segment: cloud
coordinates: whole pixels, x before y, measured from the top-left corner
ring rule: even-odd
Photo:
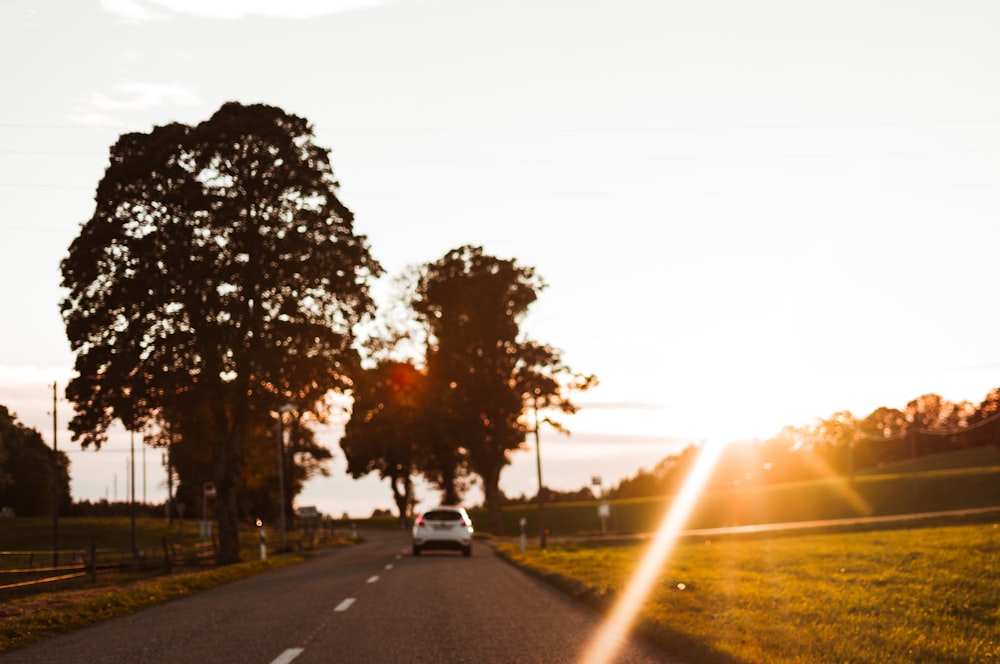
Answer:
[[[94,92],[75,109],[65,116],[70,120],[84,125],[103,129],[110,128],[123,130],[135,124],[124,118],[124,114],[139,113],[164,107],[195,107],[203,102],[192,89],[177,84],[165,83],[131,81],[114,86],[110,92]]]
[[[163,19],[165,15],[154,11],[147,7],[148,4],[142,0],[101,0],[101,6],[106,11],[121,18],[137,22],[144,22]]]
[[[72,113],[66,115],[67,119],[85,126],[103,129],[123,129],[124,125],[117,119],[107,114],[86,112]]]
[[[226,19],[239,19],[257,16],[303,19],[380,6],[390,0],[174,0],[101,0],[102,7],[108,12],[129,20],[138,21],[162,20],[171,13],[205,18]]]
[[[101,112],[134,111],[142,111],[166,105],[194,106],[199,104],[200,100],[194,92],[183,86],[172,84],[149,82],[128,82],[115,86],[115,96],[98,93],[91,95],[90,102],[91,106]]]

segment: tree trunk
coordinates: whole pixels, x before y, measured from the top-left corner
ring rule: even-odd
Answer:
[[[217,512],[219,543],[218,562],[221,566],[241,562],[239,532],[239,497],[242,484],[241,476],[242,472],[246,414],[246,408],[238,406],[230,419],[227,415],[225,404],[220,400],[216,405],[216,419],[225,426],[217,426],[216,430],[222,432],[215,441],[213,473],[217,488]]]
[[[409,526],[409,509],[412,502],[412,481],[409,475],[399,477],[392,478],[391,484],[395,503],[398,511],[400,528],[405,531]],[[398,486],[400,482],[403,486],[401,491]]]
[[[503,536],[504,532],[504,527],[502,509],[502,495],[499,488],[499,484],[500,468],[494,469],[490,468],[487,472],[481,474],[485,502],[488,512],[489,532],[496,536]]]
[[[458,505],[461,501],[461,496],[458,487],[457,474],[455,468],[444,468],[441,472],[438,484],[442,496],[441,500],[443,505]]]
[[[217,502],[218,538],[219,545],[218,554],[218,564],[225,565],[240,562],[238,505],[239,483],[234,480],[232,471],[228,469],[223,474],[221,479],[216,479],[217,491]]]
[[[218,564],[225,565],[240,562],[239,517],[240,470],[242,465],[239,459],[235,458],[237,444],[230,435],[218,441],[219,448],[214,470],[214,475],[217,488],[217,502],[218,538],[219,545],[218,554]]]

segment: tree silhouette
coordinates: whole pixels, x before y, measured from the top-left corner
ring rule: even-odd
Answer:
[[[531,396],[532,406],[557,407],[568,413],[576,410],[562,395],[558,377],[571,373],[554,349],[520,338],[520,322],[544,285],[532,268],[485,254],[481,247],[465,246],[452,250],[436,262],[424,265],[411,304],[428,329],[427,370],[432,409],[426,411],[438,428],[432,434],[431,461],[440,478],[445,502],[458,498],[454,485],[447,484],[451,468],[467,468],[481,478],[492,533],[502,533],[502,494],[499,488],[500,473],[510,461],[509,454],[524,443],[527,426],[523,417]],[[573,385],[582,389],[593,383],[593,378],[573,380]]]
[[[426,457],[427,432],[425,388],[426,377],[410,363],[386,360],[359,375],[352,390],[353,400],[352,412],[340,444],[347,460],[347,470],[355,479],[376,471],[380,477],[389,481],[402,526],[407,523],[413,502],[413,477]]]
[[[4,406],[0,405],[0,507],[11,507],[18,516],[42,516],[51,514],[53,501],[58,497],[58,510],[60,514],[67,514],[71,503],[70,491],[69,460],[64,452],[59,451],[53,465],[53,450],[47,446],[38,431],[25,426]]]
[[[238,525],[241,472],[248,433],[284,404],[293,403],[301,411],[313,409],[328,391],[348,386],[347,374],[357,365],[352,327],[372,310],[366,282],[381,270],[369,254],[365,239],[354,234],[352,214],[338,199],[327,150],[315,145],[308,122],[272,106],[226,103],[207,121],[193,127],[174,123],[143,133],[124,134],[111,149],[110,164],[98,187],[94,215],[82,227],[62,264],[63,286],[69,290],[61,308],[78,372],[66,390],[77,411],[70,425],[76,441],[100,447],[114,418],[133,431],[150,421],[165,421],[191,402],[201,404],[207,438],[218,497],[220,560],[227,564],[239,559]]]

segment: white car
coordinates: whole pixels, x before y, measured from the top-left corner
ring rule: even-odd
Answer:
[[[419,556],[424,549],[447,549],[460,550],[464,556],[470,556],[472,551],[472,541],[474,530],[471,518],[463,507],[440,506],[425,511],[417,517],[412,530],[412,550],[414,556]]]

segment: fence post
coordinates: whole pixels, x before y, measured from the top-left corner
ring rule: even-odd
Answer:
[[[170,554],[169,549],[167,542],[166,536],[163,536],[162,539],[166,571],[169,573],[171,568]]]
[[[90,566],[90,573],[92,582],[96,583],[97,579],[96,543],[96,537],[91,535],[89,564]]]

